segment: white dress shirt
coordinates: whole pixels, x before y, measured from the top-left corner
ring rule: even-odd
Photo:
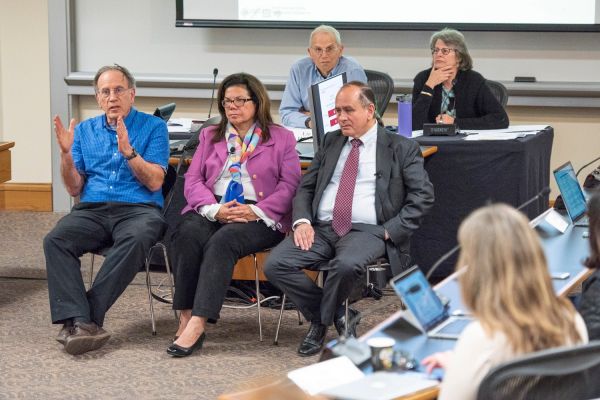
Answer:
[[[357,176],[353,199],[352,210],[352,223],[356,223],[377,224],[377,220],[375,206],[376,172],[377,123],[372,124],[374,125],[359,139],[364,143],[359,148],[359,163]],[[352,148],[351,138],[348,139],[341,152],[332,177],[323,194],[317,212],[317,218],[322,221],[331,221],[332,219],[334,204],[343,170],[348,156]]]

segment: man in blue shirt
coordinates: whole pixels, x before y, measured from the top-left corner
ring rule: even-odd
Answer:
[[[311,85],[346,71],[348,81],[359,81],[367,84],[367,78],[363,69],[357,61],[350,57],[346,57],[342,55],[344,48],[342,44],[339,32],[331,26],[322,25],[312,30],[308,51],[309,57],[305,57],[299,60],[292,65],[289,76],[280,105],[279,111],[282,124],[289,127],[304,128],[311,128],[311,118],[309,110],[309,100],[308,91]]]
[[[97,101],[104,114],[87,120],[75,126],[75,120],[71,120],[68,128],[64,127],[59,116],[54,116],[54,128],[61,155],[61,176],[70,196],[79,196],[80,200],[44,239],[48,285],[52,322],[63,326],[57,338],[69,354],[80,354],[102,347],[111,336],[102,328],[106,312],[130,283],[142,265],[149,249],[162,235],[166,226],[160,210],[163,204],[161,190],[168,162],[169,148],[166,124],[160,119],[133,109],[135,94],[135,79],[125,67],[115,65],[102,67],[95,75],[94,86]],[[110,248],[92,286],[86,291],[81,274],[79,257],[85,253],[103,249]]]

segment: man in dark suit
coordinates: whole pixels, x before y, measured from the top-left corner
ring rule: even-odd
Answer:
[[[362,82],[349,82],[342,87],[336,97],[336,111],[341,130],[328,133],[300,185],[293,204],[293,236],[288,237],[273,250],[265,265],[265,275],[293,301],[311,325],[298,350],[299,355],[307,356],[318,353],[322,348],[328,327],[333,321],[340,336],[344,332],[346,324],[343,303],[349,295],[355,282],[363,278],[367,265],[386,254],[395,275],[410,264],[409,250],[411,233],[418,227],[423,216],[433,204],[433,188],[423,167],[423,160],[418,143],[387,131],[378,124],[373,91]],[[302,272],[303,268],[327,271],[324,287],[320,288]],[[355,322],[348,326],[349,334],[356,336],[355,328],[361,316],[353,309],[348,319]]]

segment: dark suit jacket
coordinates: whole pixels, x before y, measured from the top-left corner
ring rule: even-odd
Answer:
[[[508,127],[509,121],[507,114],[487,85],[484,77],[475,71],[470,70],[466,71],[459,71],[456,77],[454,88],[456,115],[455,123],[461,129],[502,129]],[[433,90],[433,96],[421,94],[432,68],[420,72],[414,79],[413,94],[413,109],[412,118],[413,130],[423,129],[423,123],[436,123],[435,119],[440,112],[442,97],[442,84],[437,85]]]
[[[375,204],[378,226],[372,226],[382,238],[384,228],[388,233],[391,240],[386,241],[387,256],[395,275],[400,272],[410,264],[409,252],[411,235],[419,226],[422,218],[434,203],[433,187],[424,168],[422,155],[419,146],[415,141],[387,131],[378,126],[376,152],[376,169],[378,176],[376,183],[376,200]],[[293,221],[304,218],[315,222],[319,204],[325,189],[329,183],[333,174],[342,149],[348,139],[339,130],[326,134],[322,147],[317,153],[307,172],[303,177],[293,203]],[[359,230],[369,229],[367,224],[361,224]]]

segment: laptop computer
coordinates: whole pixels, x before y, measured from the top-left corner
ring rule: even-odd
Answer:
[[[578,181],[571,162],[567,162],[553,171],[554,176],[560,192],[568,214],[574,226],[581,226],[585,227],[589,226],[589,221],[586,214],[587,210],[587,203],[582,189]]]
[[[399,373],[393,372],[379,371],[354,381],[322,391],[319,394],[338,399],[353,400],[389,400],[406,396],[425,389],[435,387],[439,385],[439,381],[428,379],[426,374],[408,371]]]
[[[449,315],[448,310],[437,295],[419,268],[416,265],[393,278],[390,283],[394,289],[406,306],[409,312],[407,321],[423,332],[427,333],[428,337],[447,339],[457,339],[462,331],[473,319],[467,316],[453,316]]]

